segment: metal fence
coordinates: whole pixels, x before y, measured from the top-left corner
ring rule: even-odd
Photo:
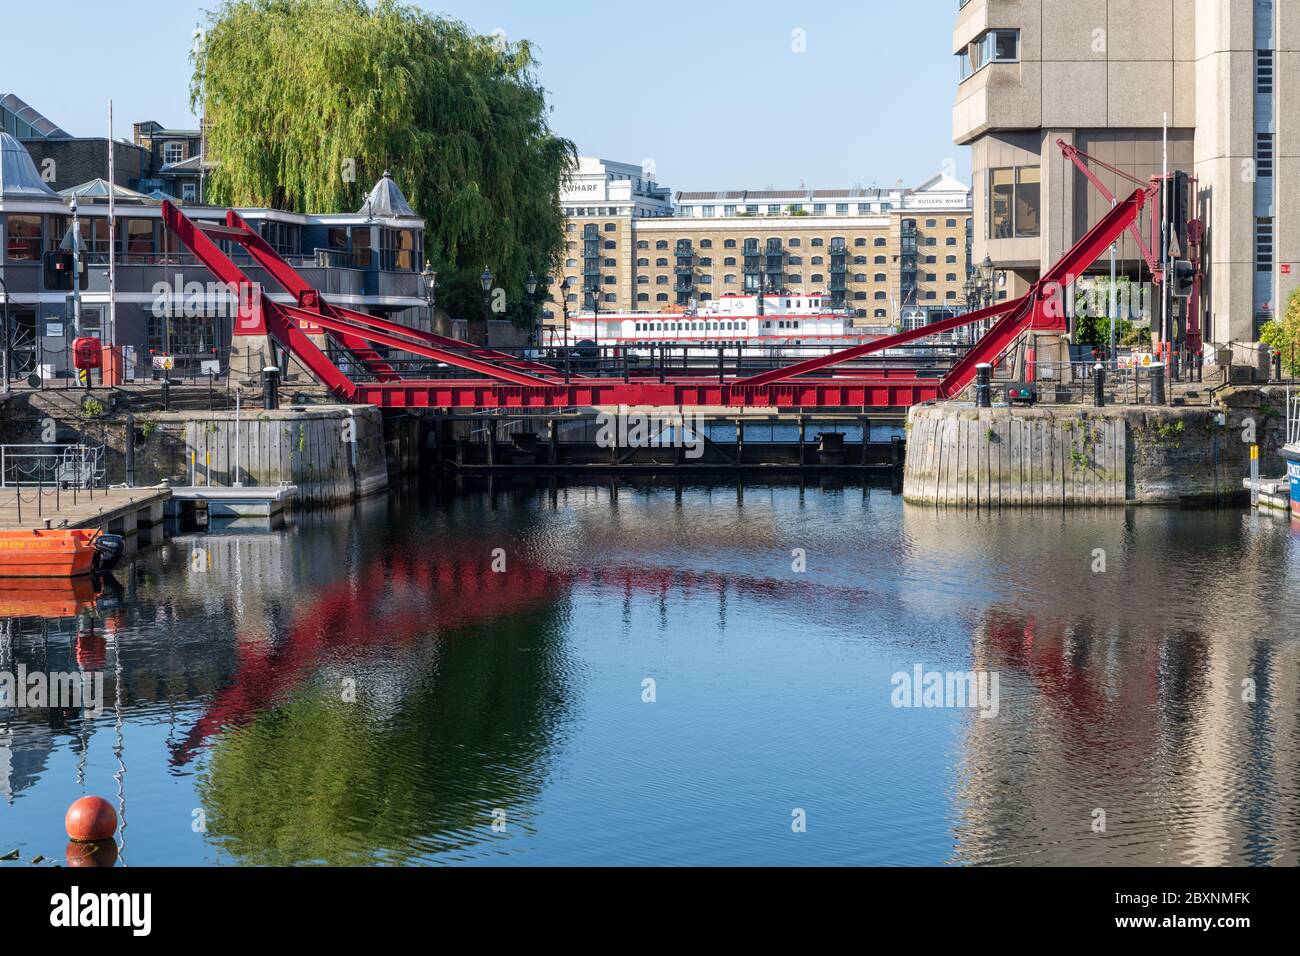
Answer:
[[[104,486],[105,474],[104,447],[81,444],[35,444],[23,445],[0,445],[0,488],[26,487],[77,490],[87,490]]]

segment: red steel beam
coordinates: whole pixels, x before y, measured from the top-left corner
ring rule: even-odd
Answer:
[[[235,323],[235,332],[253,326],[265,329],[280,345],[293,354],[327,387],[344,401],[355,401],[356,387],[286,315],[284,309],[252,282],[224,252],[170,201],[164,200],[161,209],[161,216],[164,223],[221,282],[236,288],[238,292],[238,313]],[[250,309],[250,302],[260,307],[260,317]],[[251,295],[255,290],[258,294],[255,301]]]
[[[302,321],[313,322],[326,330],[349,333],[362,340],[404,350],[503,381],[519,385],[538,386],[552,384],[545,379],[472,358],[457,350],[442,349],[372,329],[362,329],[351,323],[326,315],[292,307],[282,307],[287,315]]]
[[[500,365],[529,370],[541,377],[562,377],[556,370],[541,363],[527,361],[498,350],[475,347],[470,343],[407,326],[330,303],[311,285],[233,209],[227,212],[227,227],[199,224],[202,230],[242,244],[249,253],[284,289],[295,297],[299,307],[321,312],[392,333],[414,337],[432,346],[466,352],[478,359],[491,359]]]
[[[833,380],[803,380],[752,387],[706,381],[624,382],[618,379],[574,381],[568,385],[549,383],[534,387],[505,385],[484,380],[405,381],[400,383],[363,383],[358,386],[357,401],[392,408],[466,408],[547,409],[599,406],[658,406],[756,408],[902,408],[940,398],[941,380],[937,378]]]
[[[763,385],[821,369],[857,357],[880,351],[986,319],[1001,315],[1018,306],[1022,300],[1018,299],[995,304],[983,309],[838,351],[825,356],[818,357],[739,380],[736,384]]]

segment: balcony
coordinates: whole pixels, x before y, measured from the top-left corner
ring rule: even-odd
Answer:
[[[674,270],[677,275],[693,275],[695,271],[694,265],[688,264],[683,264],[679,263]]]

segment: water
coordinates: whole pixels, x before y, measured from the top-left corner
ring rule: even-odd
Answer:
[[[68,620],[17,622],[0,669],[102,666],[107,708],[97,719],[49,710],[0,710],[0,850],[63,859],[63,812],[75,797],[94,792],[125,809],[120,865],[344,863],[687,864],[1293,864],[1300,844],[1300,699],[1297,689],[1300,535],[1281,522],[1236,511],[1156,510],[980,515],[905,507],[887,488],[826,485],[687,486],[680,491],[650,478],[644,487],[587,486],[404,493],[339,512],[305,515],[289,530],[179,538],[118,572],[123,594],[101,598],[103,647]],[[922,670],[996,672],[999,709],[893,707],[893,674]]]

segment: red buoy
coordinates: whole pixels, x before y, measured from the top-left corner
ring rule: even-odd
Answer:
[[[111,840],[117,828],[117,815],[111,804],[103,798],[95,796],[88,796],[76,800],[69,808],[65,817],[65,828],[71,840],[84,843]]]

